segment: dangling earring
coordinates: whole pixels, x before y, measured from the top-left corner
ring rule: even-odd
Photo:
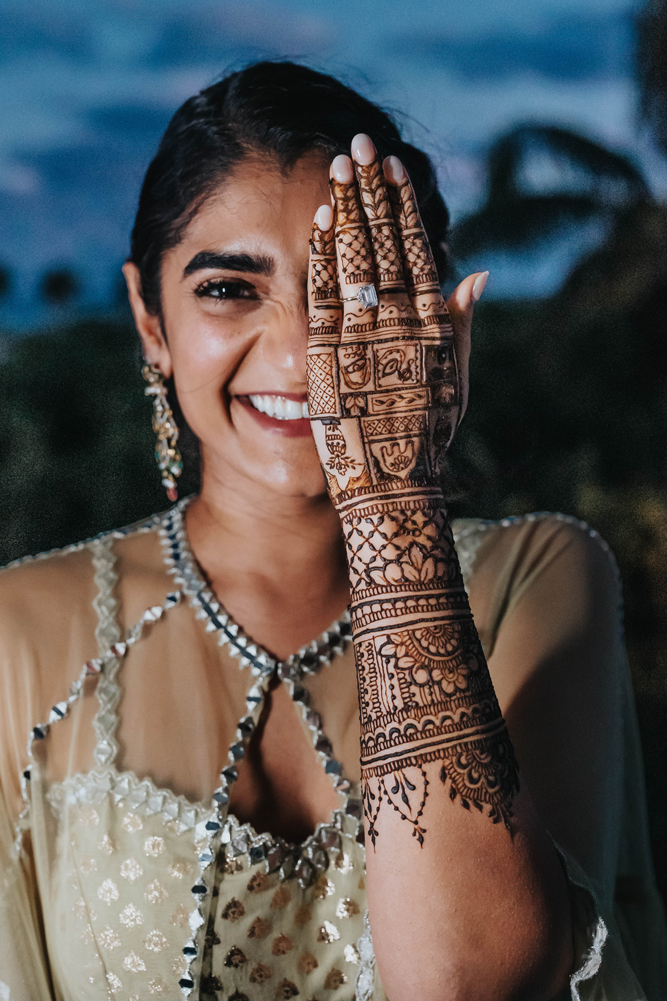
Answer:
[[[177,445],[179,430],[168,402],[166,389],[161,371],[149,363],[145,363],[142,369],[142,374],[148,385],[145,390],[145,395],[153,397],[153,411],[152,426],[157,436],[155,456],[162,478],[162,484],[166,488],[168,499],[174,503],[177,499],[176,478],[180,476],[183,468],[182,458]]]

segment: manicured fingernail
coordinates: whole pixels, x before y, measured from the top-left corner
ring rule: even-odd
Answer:
[[[362,165],[369,165],[374,160],[376,153],[375,147],[372,141],[368,135],[362,133],[355,136],[352,141],[351,146],[352,155],[358,164]]]
[[[350,159],[347,155],[342,154],[335,157],[332,163],[331,168],[333,176],[336,180],[342,183],[351,183],[354,178],[352,163]]]
[[[383,165],[385,176],[390,183],[399,184],[404,180],[406,173],[402,164],[398,157],[391,155],[384,160]]]
[[[475,302],[479,301],[487,283],[490,272],[486,271],[477,277],[473,285],[471,298]]]
[[[315,223],[320,230],[324,232],[328,231],[333,226],[333,211],[331,205],[324,204],[318,208],[314,218]]]

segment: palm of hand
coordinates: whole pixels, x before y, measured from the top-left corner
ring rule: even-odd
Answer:
[[[387,184],[377,157],[368,167],[355,163],[356,177],[348,183],[333,180],[334,226],[325,232],[315,223],[311,242],[309,299],[308,402],[314,437],[332,498],[338,502],[359,494],[390,493],[407,485],[436,485],[440,461],[453,436],[462,405],[451,323],[440,289],[437,273],[409,179],[405,174],[399,184]],[[377,288],[378,305],[368,305],[356,298],[358,290],[370,284]]]

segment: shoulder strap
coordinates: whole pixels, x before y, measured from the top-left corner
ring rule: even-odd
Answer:
[[[105,766],[113,764],[117,751],[117,744],[113,737],[118,721],[116,711],[120,693],[116,677],[120,661],[115,658],[107,658],[111,646],[120,640],[121,634],[116,620],[117,602],[114,592],[117,579],[112,535],[106,535],[93,540],[90,544],[95,571],[94,580],[98,589],[93,605],[97,613],[98,623],[95,632],[100,658],[105,658],[105,669],[100,676],[96,689],[99,707],[93,721],[93,725],[97,739],[94,755],[98,765]]]

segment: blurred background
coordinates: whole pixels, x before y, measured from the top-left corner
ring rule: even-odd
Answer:
[[[667,0],[476,0],[339,0],[335,5],[315,0],[60,0],[0,0],[0,219],[0,563],[110,529],[167,506],[153,460],[153,436],[139,368],[139,355],[120,274],[142,176],[172,113],[183,100],[230,69],[257,58],[292,57],[335,75],[395,112],[408,136],[433,156],[452,215],[452,282],[473,270],[490,269],[489,287],[476,314],[470,409],[455,445],[449,474],[453,513],[493,518],[536,510],[560,510],[584,519],[601,532],[616,552],[624,584],[626,628],[645,754],[654,852],[661,889],[667,892],[667,762],[664,754],[667,684]],[[183,476],[184,492],[197,488],[192,465]]]

